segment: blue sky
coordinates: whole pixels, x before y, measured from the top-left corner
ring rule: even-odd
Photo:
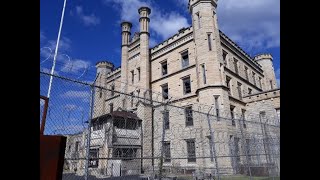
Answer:
[[[132,33],[139,31],[138,26],[138,8],[146,5],[153,9],[150,18],[150,30],[151,35],[150,46],[152,47],[178,32],[179,28],[191,26],[191,18],[187,8],[188,0],[67,0],[65,15],[62,30],[56,69],[57,74],[79,79],[80,80],[93,81],[96,71],[94,66],[97,61],[106,60],[112,61],[116,67],[120,66],[121,62],[120,56],[121,52],[121,32],[120,23],[124,20],[129,21],[133,23]],[[274,65],[278,82],[280,84],[280,0],[218,0],[218,22],[220,29],[246,51],[251,56],[262,53],[271,53],[274,58]],[[64,0],[40,0],[40,69],[48,73],[52,65],[53,54],[57,37],[63,4]],[[85,96],[86,90],[78,93]],[[46,89],[42,88],[41,93],[45,94]],[[77,91],[71,88],[70,91]],[[73,104],[69,104],[69,109]],[[62,91],[60,94],[67,93]]]

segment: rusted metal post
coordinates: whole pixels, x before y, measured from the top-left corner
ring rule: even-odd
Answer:
[[[44,134],[44,130],[46,121],[46,118],[48,106],[49,98],[48,98],[44,96],[40,95],[40,99],[43,99],[45,101],[44,106],[44,111],[42,115],[40,129],[40,134],[42,135]]]

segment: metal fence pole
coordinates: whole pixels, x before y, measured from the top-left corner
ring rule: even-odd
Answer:
[[[249,173],[250,180],[252,180],[252,177],[250,164],[248,154],[248,149],[251,148],[246,146],[245,137],[243,132],[243,128],[242,127],[245,121],[245,118],[242,116],[241,115],[242,119],[239,119],[240,133],[241,131],[242,141],[243,146],[244,144],[245,153],[247,164],[247,166]],[[243,122],[241,125],[241,121]]]
[[[162,131],[161,147],[160,165],[159,170],[160,170],[159,173],[159,179],[161,180],[162,178],[163,164],[164,156],[163,158],[164,150],[164,146],[165,130],[165,118],[163,118]],[[164,113],[168,112],[167,111],[167,104],[164,105],[164,110],[163,115],[164,117]]]
[[[207,115],[207,119],[210,132],[211,140],[211,142],[212,146],[211,146],[213,154],[213,156],[215,157],[210,157],[213,159],[214,158],[215,162],[216,171],[218,179],[219,180],[220,180],[220,176],[218,164],[217,159],[215,148],[214,137],[213,131],[213,127],[211,125],[210,117],[209,113],[211,109],[211,107]]]
[[[98,73],[92,85],[91,86],[91,92],[90,109],[90,118],[88,122],[88,130],[87,139],[86,152],[86,156],[85,173],[85,180],[88,180],[88,174],[89,160],[89,156],[91,135],[91,123],[92,123],[91,121],[93,117],[94,101],[95,87],[95,83],[99,75],[99,73]]]

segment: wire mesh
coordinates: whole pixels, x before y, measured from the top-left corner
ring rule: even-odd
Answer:
[[[51,135],[56,134],[67,136],[63,173],[63,179],[83,179],[88,172],[88,179],[102,178],[109,179],[120,177],[131,179],[137,179],[145,177],[151,179],[196,179],[250,179],[255,177],[276,179],[280,177],[280,127],[277,118],[256,113],[245,115],[235,113],[231,115],[230,111],[221,111],[218,116],[214,108],[200,104],[177,100],[169,97],[163,100],[163,94],[132,87],[125,87],[130,93],[123,92],[123,84],[114,84],[110,86],[101,86],[75,79],[69,79],[55,74],[49,105],[45,134]],[[40,93],[45,93],[48,86],[50,75],[44,72],[40,72]]]

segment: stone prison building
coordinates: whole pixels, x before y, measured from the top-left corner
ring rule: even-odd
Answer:
[[[115,69],[113,64],[108,61],[100,61],[96,63],[97,75],[96,85],[103,88],[96,88],[94,99],[94,116],[92,120],[90,150],[90,159],[89,169],[91,174],[104,177],[144,173],[149,174],[163,168],[163,174],[174,171],[186,174],[200,171],[206,173],[215,173],[217,164],[221,174],[241,174],[241,166],[250,161],[252,166],[262,166],[270,164],[276,164],[276,172],[280,171],[279,157],[269,152],[279,152],[279,145],[268,142],[274,145],[266,147],[262,136],[267,135],[275,139],[279,138],[280,126],[280,88],[277,87],[272,55],[264,53],[251,57],[234,42],[219,30],[217,19],[217,6],[218,0],[189,0],[188,8],[192,19],[192,25],[181,29],[171,37],[152,48],[148,47],[150,37],[149,28],[151,9],[147,7],[136,9],[140,16],[139,20],[140,32],[131,33],[132,24],[128,22],[121,22],[122,35],[121,58],[121,67]],[[87,130],[79,134],[68,135],[66,157],[85,157],[86,136]],[[66,160],[65,168],[83,175],[85,164],[85,160]],[[208,117],[214,130],[215,153],[212,147]],[[249,152],[251,154],[270,154],[266,155],[249,156],[250,160],[243,156],[239,156]],[[250,149],[244,152],[243,143]],[[219,158],[213,159],[213,152]],[[258,144],[262,144],[257,148],[252,148]],[[266,124],[272,124],[266,128]]]

